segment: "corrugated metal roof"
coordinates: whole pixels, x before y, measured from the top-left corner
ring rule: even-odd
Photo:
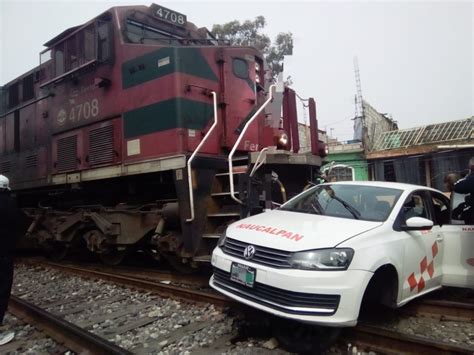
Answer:
[[[380,135],[373,148],[372,151],[395,149],[418,145],[431,144],[474,139],[474,117],[461,120],[429,125],[421,127],[385,132]]]

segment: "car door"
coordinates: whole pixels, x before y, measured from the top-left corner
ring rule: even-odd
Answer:
[[[458,194],[453,192],[451,195],[451,200],[449,222],[442,226],[444,238],[443,242],[444,246],[444,252],[442,262],[442,267],[443,273],[441,282],[443,286],[448,286],[474,288],[474,223],[472,219],[472,213],[469,201],[470,197],[469,195]],[[433,193],[433,201],[441,198],[438,193]]]
[[[440,227],[435,225],[431,230],[424,230],[400,231],[405,234],[405,247],[403,277],[402,295],[403,299],[407,299],[412,298],[433,288],[440,287],[441,281],[441,274],[439,269],[441,264],[441,256],[443,252],[442,244],[439,239],[442,238]],[[405,201],[398,217],[399,224],[405,224],[407,219],[414,217],[421,217],[433,220],[430,197],[428,190],[417,190],[409,195]]]

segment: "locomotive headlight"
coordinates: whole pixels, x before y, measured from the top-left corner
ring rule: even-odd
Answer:
[[[260,83],[260,77],[258,73],[257,74],[255,79],[256,83]]]
[[[278,148],[287,148],[289,143],[289,138],[287,133],[285,132],[280,132],[278,136],[277,144]]]
[[[258,73],[260,70],[260,65],[257,63],[255,63],[255,71]]]
[[[351,262],[354,255],[354,250],[349,248],[336,248],[332,249],[321,249],[294,253],[289,260],[291,266],[297,269],[310,270],[330,271],[343,270],[347,270]]]
[[[329,148],[328,144],[324,143],[320,141],[319,142],[320,146],[319,151],[319,155],[322,157],[326,157],[329,153]]]

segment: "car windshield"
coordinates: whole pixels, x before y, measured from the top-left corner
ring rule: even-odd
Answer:
[[[385,221],[389,215],[398,199],[402,193],[402,190],[397,189],[369,186],[364,186],[352,184],[323,184],[315,187],[297,196],[282,206],[281,210],[305,213],[325,215],[336,217],[374,221]]]

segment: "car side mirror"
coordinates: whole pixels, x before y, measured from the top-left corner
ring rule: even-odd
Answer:
[[[406,224],[402,225],[400,229],[408,231],[415,230],[431,230],[434,224],[431,220],[425,218],[419,217],[410,217],[406,222]]]

